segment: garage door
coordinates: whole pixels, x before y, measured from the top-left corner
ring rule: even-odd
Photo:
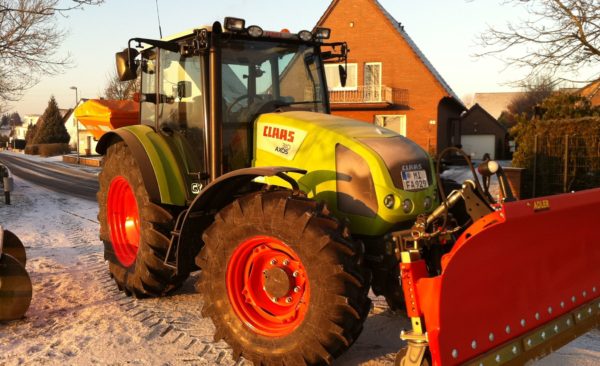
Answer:
[[[495,157],[495,135],[461,135],[461,142],[463,150],[474,159],[481,159],[485,153],[488,153],[493,160]]]

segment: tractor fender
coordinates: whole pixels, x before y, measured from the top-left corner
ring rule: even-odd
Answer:
[[[177,162],[177,158],[162,137],[150,127],[145,125],[135,125],[123,127],[107,133],[102,136],[97,145],[96,150],[100,155],[104,155],[110,145],[121,140],[125,142],[130,149],[140,169],[150,200],[157,203],[181,206],[186,205],[186,194],[185,181]]]
[[[223,175],[210,183],[200,192],[186,211],[183,218],[177,245],[177,257],[178,269],[187,266],[193,266],[195,256],[198,254],[203,245],[201,239],[203,231],[212,224],[216,213],[236,199],[237,194],[246,190],[252,191],[251,183],[258,177],[266,177],[277,176],[290,183],[293,189],[298,190],[297,183],[284,173],[293,173],[306,174],[306,170],[288,167],[250,167],[236,170]]]

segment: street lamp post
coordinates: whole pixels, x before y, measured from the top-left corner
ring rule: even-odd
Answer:
[[[73,119],[76,125],[76,144],[77,164],[81,163],[80,162],[80,158],[79,143],[80,145],[79,138],[79,127],[78,122],[74,114],[75,108],[77,107],[78,101],[78,90],[76,86],[71,86],[70,89],[75,90],[75,103],[73,111]]]

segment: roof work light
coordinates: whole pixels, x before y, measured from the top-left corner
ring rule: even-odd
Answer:
[[[226,17],[224,21],[224,26],[226,30],[233,32],[241,32],[245,30],[245,20],[243,19],[230,17]]]
[[[311,32],[307,30],[303,30],[298,33],[298,37],[303,41],[307,42],[311,40],[312,40],[313,36]]]
[[[328,39],[330,38],[331,30],[328,28],[323,28],[319,27],[315,29],[314,34],[316,39]]]
[[[252,37],[260,37],[263,35],[263,31],[261,27],[254,25],[250,26],[247,29],[248,34]]]

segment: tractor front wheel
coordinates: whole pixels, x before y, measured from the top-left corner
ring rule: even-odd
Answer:
[[[172,209],[151,202],[145,187],[141,172],[130,150],[124,142],[116,142],[108,148],[104,161],[103,169],[99,176],[100,189],[97,195],[99,206],[100,238],[104,241],[105,257],[109,262],[109,270],[118,287],[126,293],[137,297],[160,296],[179,287],[190,271],[183,269],[178,276],[173,269],[164,265],[163,261],[169,245],[169,236],[174,224]]]
[[[257,365],[309,365],[328,364],[351,345],[359,335],[370,308],[368,293],[370,278],[362,263],[363,248],[353,241],[339,223],[328,215],[323,207],[306,198],[296,196],[287,191],[266,191],[247,195],[235,201],[217,214],[214,222],[205,232],[203,238],[205,245],[195,261],[202,269],[199,287],[204,296],[203,315],[212,319],[216,328],[215,339],[223,339],[233,348],[235,358],[242,356]]]

